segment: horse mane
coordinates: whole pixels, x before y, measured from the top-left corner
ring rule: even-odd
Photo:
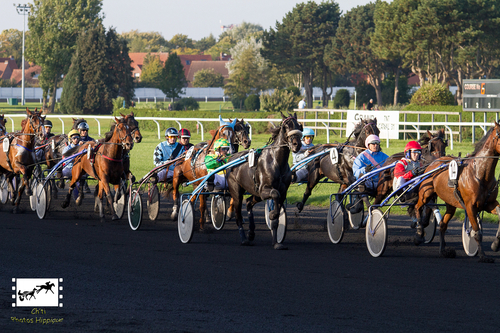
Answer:
[[[114,132],[114,127],[116,126],[112,126],[111,130],[105,133],[104,140],[104,142],[108,142],[112,137]]]
[[[271,137],[268,141],[266,145],[269,145],[275,142],[278,137],[278,136],[280,132],[281,128],[281,124],[280,122],[280,126],[278,126],[274,128],[270,128],[269,130],[271,133]]]
[[[485,135],[475,144],[473,154],[472,152],[471,156],[475,156],[484,146],[487,140],[491,134],[495,127],[491,127]]]
[[[78,151],[81,146],[78,145],[66,151],[63,155],[63,157],[67,157],[72,155]]]

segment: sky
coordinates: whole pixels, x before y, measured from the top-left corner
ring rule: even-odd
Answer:
[[[307,1],[285,0],[144,0],[140,1],[124,0],[103,0],[104,25],[107,29],[112,26],[120,33],[135,30],[142,32],[153,31],[161,33],[165,39],[169,40],[176,34],[183,34],[194,40],[199,40],[212,34],[217,38],[220,34],[222,25],[238,24],[244,22],[259,24],[265,29],[274,28],[277,21],[281,22],[285,14],[289,12],[298,4]],[[17,13],[12,0],[0,0],[0,6],[4,15],[0,21],[0,31],[11,28],[23,30],[23,17]],[[357,6],[367,4],[370,0],[336,0],[343,13]],[[20,4],[31,3],[33,1],[25,1]]]

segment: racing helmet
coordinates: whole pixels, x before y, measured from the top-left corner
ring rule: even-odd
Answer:
[[[74,129],[73,129],[68,133],[68,137],[71,139],[72,136],[76,135],[80,136],[80,134],[78,130]]]
[[[365,146],[367,149],[369,144],[374,143],[380,144],[380,138],[376,135],[374,134],[372,134],[368,136],[365,141]]]
[[[220,148],[230,148],[230,144],[228,140],[221,138],[219,138],[219,139],[215,141],[214,146],[214,150],[216,151]]]
[[[189,131],[190,130],[188,130],[184,128],[183,128],[179,131],[179,135],[183,138],[187,138],[185,137],[190,138],[191,136],[191,135]]]
[[[315,135],[314,131],[310,128],[304,128],[302,134],[303,134],[302,138],[303,140],[305,136],[310,136],[314,137]]]
[[[404,151],[405,153],[405,157],[409,159],[411,158],[411,151],[414,150],[420,150],[421,152],[422,148],[421,145],[416,141],[409,141],[405,147]],[[420,157],[419,158],[420,160]]]
[[[80,130],[84,130],[88,131],[89,130],[89,126],[86,122],[82,122],[78,124],[77,129]]]
[[[174,127],[170,127],[166,129],[165,133],[165,137],[172,136],[177,136],[179,135],[177,129],[174,128]]]
[[[44,127],[51,127],[51,129],[53,125],[51,121],[49,120],[45,120],[44,123]]]

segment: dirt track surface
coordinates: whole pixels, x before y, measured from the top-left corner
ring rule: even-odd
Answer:
[[[437,236],[432,244],[416,247],[412,241],[413,232],[407,218],[389,219],[388,245],[383,257],[373,259],[367,251],[364,239],[364,230],[348,230],[341,244],[333,245],[323,227],[327,209],[307,207],[297,218],[293,207],[289,207],[288,231],[285,243],[289,251],[274,251],[271,246],[271,237],[263,218],[263,204],[256,205],[257,236],[253,246],[242,248],[234,221],[227,222],[223,230],[210,233],[195,233],[190,244],[181,244],[177,231],[177,223],[169,220],[171,205],[162,200],[159,220],[151,222],[145,213],[142,227],[137,231],[131,231],[125,216],[122,220],[101,224],[92,209],[93,200],[87,196],[82,207],[75,207],[74,201],[66,211],[60,208],[61,194],[46,219],[40,220],[29,208],[27,200],[22,202],[23,214],[10,214],[11,205],[0,205],[0,261],[0,332],[227,332],[378,332],[467,331],[497,332],[500,321],[498,314],[500,255],[489,250],[497,225],[483,225],[486,253],[498,260],[493,264],[483,264],[465,255],[461,243],[460,224],[456,221],[452,223],[447,234],[448,245],[456,249],[457,257],[453,259],[439,258]],[[46,314],[33,316],[31,307],[12,307],[12,278],[38,278],[59,277],[64,279],[63,308],[45,308]],[[14,322],[11,318],[64,318],[61,323],[43,325]]]

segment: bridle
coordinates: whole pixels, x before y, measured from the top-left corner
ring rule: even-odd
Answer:
[[[297,136],[299,141],[300,140],[302,136],[302,132],[301,130],[296,128],[295,124],[293,124],[293,129],[289,130],[287,130],[288,126],[287,123],[294,120],[297,119],[292,116],[289,117],[285,119],[284,119],[281,125],[281,128],[285,128],[286,138],[287,145],[288,145],[291,150],[292,148],[292,143],[293,145],[292,139]]]
[[[248,139],[249,132],[248,127],[246,124],[244,124],[237,122],[235,126],[234,132],[235,134],[235,143],[243,146],[243,135],[245,134]],[[239,131],[236,130],[236,126],[239,126],[243,129]]]

